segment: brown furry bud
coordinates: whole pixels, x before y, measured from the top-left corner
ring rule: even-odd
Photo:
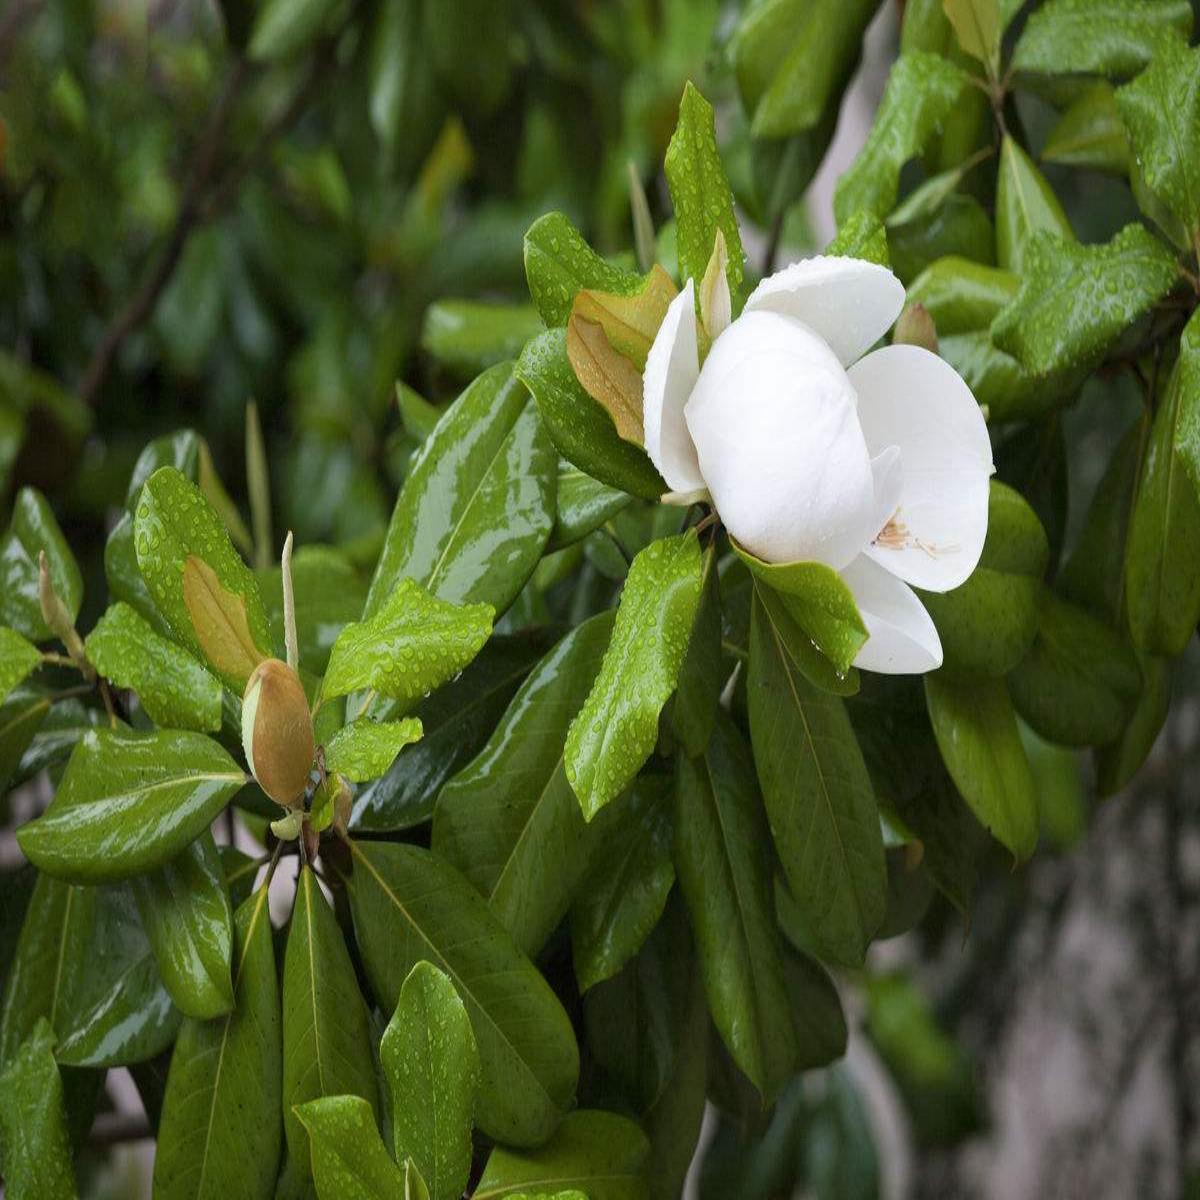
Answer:
[[[298,804],[304,794],[315,753],[314,731],[308,703],[298,674],[279,659],[268,659],[257,666],[249,678],[243,698],[242,723],[243,744],[250,769],[265,793],[278,803],[286,807]]]

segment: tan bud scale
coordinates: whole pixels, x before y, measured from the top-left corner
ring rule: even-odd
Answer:
[[[314,733],[308,702],[298,674],[279,659],[268,659],[259,664],[250,676],[243,698],[242,723],[243,744],[250,770],[265,793],[280,805],[295,806],[304,794],[315,753]]]

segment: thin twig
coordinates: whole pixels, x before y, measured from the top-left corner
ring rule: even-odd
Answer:
[[[88,1136],[89,1143],[95,1147],[111,1147],[119,1144],[151,1139],[154,1135],[144,1114],[112,1112],[97,1115]]]

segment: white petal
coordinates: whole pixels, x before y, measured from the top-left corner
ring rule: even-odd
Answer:
[[[898,507],[892,525],[880,533],[865,552],[906,582],[930,591],[945,592],[963,583],[977,565],[986,535],[990,475],[994,472],[990,441],[984,417],[970,389],[949,364],[927,350],[912,345],[894,345],[872,352],[847,372],[858,394],[858,414],[869,451],[875,454],[892,445],[900,447],[902,478]]]
[[[774,311],[799,319],[825,339],[844,366],[853,363],[888,331],[902,310],[906,291],[897,277],[887,268],[855,258],[835,256],[816,256],[791,265],[762,281],[748,299],[744,311]]]
[[[845,372],[825,342],[800,322],[769,312],[742,315],[714,342],[684,413],[716,508],[728,530],[751,552],[769,562],[820,561],[840,570],[858,554],[874,533],[874,489],[869,458],[855,412],[855,397]]]
[[[943,657],[940,639],[931,619],[915,593],[904,583],[863,554],[840,573],[853,594],[870,636],[854,660],[854,665],[862,669],[889,674],[920,674],[940,667]]]
[[[672,491],[689,492],[704,488],[705,483],[700,471],[695,448],[684,419],[684,408],[699,378],[699,368],[693,283],[690,279],[671,303],[649,352],[643,376],[643,414],[644,446],[650,458]]]
[[[874,490],[874,512],[873,523],[877,530],[882,529],[898,508],[903,484],[903,473],[900,448],[892,444],[871,458],[871,466]]]

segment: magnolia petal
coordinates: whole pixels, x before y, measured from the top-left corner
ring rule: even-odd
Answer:
[[[795,263],[761,281],[748,300],[743,311],[773,311],[802,320],[826,341],[844,366],[853,363],[889,330],[903,308],[905,293],[902,283],[888,268],[857,259],[838,256],[818,256]]]
[[[643,412],[644,446],[650,458],[673,492],[690,492],[705,488],[705,483],[700,471],[695,447],[684,418],[684,408],[699,378],[699,366],[693,280],[689,281],[670,304],[649,352],[643,377]]]
[[[929,615],[912,589],[863,554],[840,573],[853,594],[869,636],[853,662],[861,669],[890,674],[918,674],[937,669],[942,664],[943,656],[939,635]]]
[[[899,446],[903,474],[898,504],[888,524],[875,537],[865,552],[886,569],[914,586],[941,593],[963,584],[978,563],[987,530],[989,479],[994,470],[990,440],[981,409],[967,385],[947,362],[924,349],[909,345],[892,345],[869,354],[847,372],[858,394],[858,415],[869,451],[875,455],[890,446]]]
[[[899,506],[903,480],[903,471],[899,446],[891,445],[872,457],[871,462],[875,502],[873,523],[876,529],[883,529]]]

